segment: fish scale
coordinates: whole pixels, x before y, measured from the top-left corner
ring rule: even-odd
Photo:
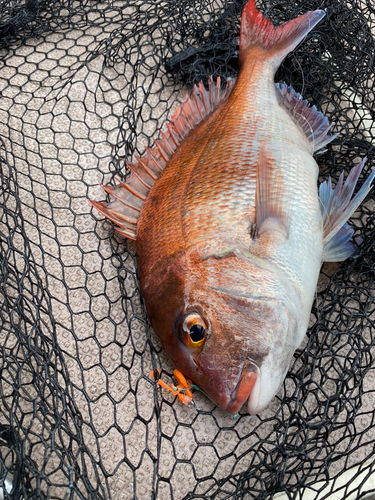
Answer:
[[[285,376],[294,352],[300,345],[306,332],[322,261],[343,260],[354,253],[355,247],[350,241],[353,231],[346,221],[369,192],[375,174],[374,170],[353,198],[353,193],[364,163],[354,167],[344,185],[342,177],[334,190],[330,179],[317,190],[318,170],[313,154],[333,140],[327,119],[289,86],[274,83],[274,76],[283,59],[325,15],[323,11],[309,12],[276,28],[257,11],[254,0],[249,0],[242,13],[240,33],[239,76],[224,89],[210,77],[207,90],[201,82],[178,108],[160,139],[142,157],[127,165],[131,173],[127,180],[104,188],[113,199],[109,204],[91,202],[93,206],[115,223],[118,234],[136,240],[139,281],[151,324],[161,340],[163,347],[180,372],[197,385],[224,410],[235,415],[245,403],[249,413],[254,414],[265,408],[274,396]]]

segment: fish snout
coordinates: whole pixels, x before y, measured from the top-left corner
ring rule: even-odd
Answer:
[[[224,409],[229,413],[236,414],[246,402],[249,406],[251,400],[259,400],[259,395],[255,394],[254,387],[260,385],[256,383],[260,375],[260,371],[257,365],[253,362],[249,360],[246,360],[238,382],[230,398],[227,407]]]

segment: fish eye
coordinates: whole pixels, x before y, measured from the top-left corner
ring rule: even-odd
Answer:
[[[182,324],[182,334],[181,336],[183,341],[187,346],[197,348],[202,347],[205,342],[207,335],[207,326],[204,320],[199,314],[194,312],[189,314],[183,319]]]
[[[189,331],[190,337],[193,343],[199,342],[199,341],[203,340],[203,339],[205,335],[205,327],[199,324],[196,324],[192,326]]]

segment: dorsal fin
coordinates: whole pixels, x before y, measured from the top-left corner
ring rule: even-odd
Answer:
[[[116,224],[115,230],[124,237],[129,239],[136,240],[137,232],[137,222],[141,208],[151,188],[185,137],[217,107],[219,103],[228,97],[235,82],[228,81],[226,88],[221,90],[219,76],[214,86],[212,75],[208,79],[208,91],[201,81],[198,86],[194,85],[191,97],[187,94],[185,99],[177,109],[167,126],[166,132],[162,132],[159,139],[155,141],[155,146],[151,148],[145,148],[146,152],[139,158],[135,156],[135,162],[126,164],[131,173],[125,182],[117,181],[117,186],[102,186],[113,199],[110,203],[90,202],[99,212]]]
[[[284,83],[275,84],[276,92],[279,103],[289,114],[292,118],[300,127],[306,135],[311,143],[313,152],[316,152],[328,144],[337,137],[338,133],[331,136],[326,135],[334,124],[329,125],[328,120],[322,113],[317,110],[315,106],[310,106],[306,100],[290,86],[288,86]]]

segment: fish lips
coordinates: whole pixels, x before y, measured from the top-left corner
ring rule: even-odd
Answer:
[[[259,399],[258,391],[254,390],[255,386],[259,386],[260,383],[256,384],[260,376],[260,371],[257,365],[252,361],[247,359],[244,364],[239,380],[229,399],[228,404],[225,409],[228,413],[235,414],[240,410],[245,403],[252,407],[254,406],[254,400]],[[249,404],[251,400],[253,404]]]

